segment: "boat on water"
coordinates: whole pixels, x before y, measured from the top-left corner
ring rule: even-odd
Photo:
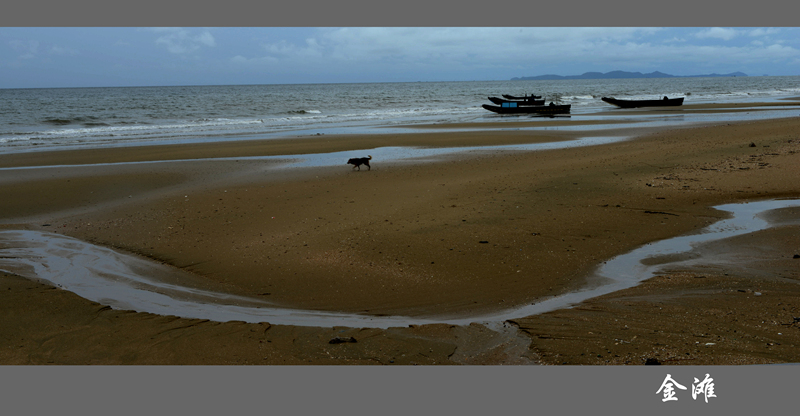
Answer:
[[[618,99],[611,97],[601,97],[602,101],[623,108],[653,107],[672,106],[678,106],[683,105],[684,97],[674,98],[669,98],[665,96],[663,99],[657,100],[632,100]]]
[[[507,94],[503,94],[502,96],[507,99],[512,100],[521,100],[536,99],[540,99],[543,97],[531,94],[530,96],[525,95],[521,97],[509,95]]]
[[[519,105],[515,102],[510,102],[508,103],[504,103],[498,106],[485,104],[481,106],[488,111],[500,114],[540,114],[545,115],[566,114],[570,113],[571,105],[557,105],[552,103],[549,105]]]
[[[496,97],[488,97],[489,100],[498,105],[502,105],[504,103],[509,103],[513,102],[518,104],[516,105],[544,105],[545,101],[544,99],[537,99],[515,100],[509,100]]]

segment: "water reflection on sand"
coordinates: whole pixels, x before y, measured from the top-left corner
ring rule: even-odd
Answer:
[[[175,283],[186,279],[184,271],[143,258],[54,233],[26,230],[0,230],[0,270],[47,283],[75,293],[84,298],[118,309],[220,321],[268,322],[274,324],[329,327],[336,326],[389,328],[418,324],[441,323],[464,325],[474,322],[493,324],[507,320],[569,307],[590,298],[632,287],[667,268],[688,267],[704,261],[693,252],[698,245],[765,229],[773,225],[766,213],[777,209],[800,206],[800,200],[772,200],[719,206],[715,208],[732,213],[732,217],[713,224],[700,232],[652,243],[607,261],[598,268],[589,286],[581,290],[527,305],[480,316],[437,316],[426,317],[376,316],[285,308],[257,299],[181,286]]]

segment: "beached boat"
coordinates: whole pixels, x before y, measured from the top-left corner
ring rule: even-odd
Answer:
[[[543,97],[541,96],[533,95],[533,94],[529,96],[523,96],[521,97],[504,94],[502,96],[507,99],[514,100],[519,100],[536,99],[540,99]]]
[[[602,101],[623,108],[651,107],[672,106],[678,106],[683,105],[684,97],[674,98],[671,99],[665,96],[663,99],[657,100],[630,100],[618,99],[606,97],[602,97]]]
[[[570,111],[571,105],[555,105],[555,104],[535,106],[529,105],[519,105],[515,102],[511,102],[509,103],[504,103],[498,106],[485,104],[481,106],[487,110],[500,114],[540,114],[544,115],[563,114],[568,114]]]
[[[504,103],[508,103],[513,102],[519,105],[544,105],[545,101],[544,99],[536,100],[537,99],[517,100],[509,100],[496,97],[488,97],[489,100],[498,105],[502,105]]]

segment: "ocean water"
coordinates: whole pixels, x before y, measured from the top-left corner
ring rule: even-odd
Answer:
[[[599,99],[604,96],[635,99],[685,96],[685,104],[765,101],[800,96],[800,76],[787,77],[683,78],[539,81],[500,81],[275,85],[192,86],[151,87],[14,89],[0,89],[0,154],[60,148],[136,145],[152,143],[189,143],[249,138],[267,138],[354,132],[388,132],[387,127],[429,123],[462,123],[516,119],[487,112],[480,105],[489,103],[487,96],[537,94],[551,101],[572,105],[572,119],[594,115],[613,108]]]

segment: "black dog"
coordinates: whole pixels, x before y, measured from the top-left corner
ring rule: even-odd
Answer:
[[[368,170],[372,170],[368,161],[372,159],[372,155],[368,155],[368,157],[364,158],[352,158],[348,160],[347,164],[351,164],[354,165],[353,168],[358,168],[359,171],[360,169],[360,165],[365,164],[368,168]]]

